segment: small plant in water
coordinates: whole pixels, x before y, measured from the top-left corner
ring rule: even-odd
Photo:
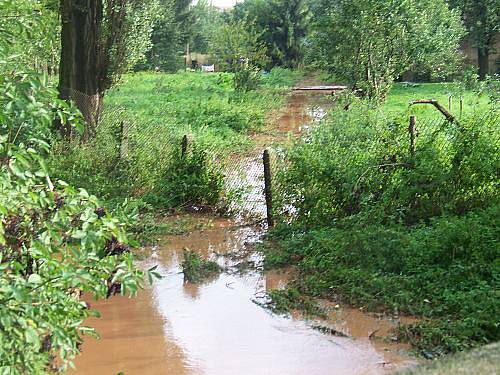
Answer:
[[[326,316],[324,311],[314,299],[301,293],[299,290],[293,287],[282,290],[272,290],[268,293],[269,301],[263,305],[276,314],[282,314],[287,315],[293,310],[297,310],[308,316],[324,317]]]
[[[201,255],[194,251],[188,249],[184,249],[183,255],[184,259],[181,266],[184,274],[185,281],[193,283],[199,283],[212,276],[213,276],[222,271],[222,269],[216,262],[208,260],[204,260]]]

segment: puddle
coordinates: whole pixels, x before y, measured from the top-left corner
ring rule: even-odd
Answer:
[[[208,229],[195,231],[189,235],[166,237],[148,253],[148,259],[140,263],[144,268],[158,263],[162,277],[152,288],[142,292],[137,299],[117,297],[105,302],[95,303],[93,307],[100,310],[104,317],[90,321],[100,332],[103,339],[98,342],[89,338],[83,346],[83,354],[76,360],[77,374],[115,374],[122,371],[126,374],[328,374],[382,374],[415,363],[398,353],[402,346],[367,339],[371,332],[382,327],[387,331],[397,323],[366,315],[355,309],[335,311],[336,316],[332,324],[337,324],[351,339],[324,334],[312,328],[313,322],[305,321],[299,316],[289,318],[273,315],[255,303],[269,289],[284,287],[292,274],[275,271],[264,275],[260,270],[260,257],[252,252],[252,244],[259,240],[261,233],[253,227],[230,227],[228,220],[215,220]],[[215,259],[229,271],[199,286],[184,282],[180,264],[184,247],[197,251],[205,257]],[[243,260],[242,251],[256,264],[248,273],[238,273],[236,265]]]
[[[335,321],[351,338],[336,337],[324,334],[312,328],[312,324],[303,320],[299,316],[289,318],[273,315],[253,302],[269,290],[285,286],[291,274],[276,271],[266,274],[259,271],[260,258],[250,252],[250,258],[257,266],[249,272],[240,274],[235,267],[241,258],[237,255],[251,249],[251,244],[260,238],[261,233],[253,227],[231,227],[231,221],[220,219],[211,223],[212,228],[196,231],[189,235],[163,238],[158,246],[149,252],[147,260],[140,263],[144,268],[156,263],[163,278],[150,289],[141,292],[136,299],[118,297],[92,305],[102,312],[102,318],[89,321],[101,332],[102,340],[88,339],[83,346],[83,354],[76,360],[77,374],[115,374],[122,371],[126,374],[315,374],[383,374],[414,362],[398,354],[399,346],[368,340],[368,334],[382,325],[387,329],[394,327],[396,323],[371,317],[356,310],[339,310]],[[184,247],[215,259],[229,270],[215,279],[200,285],[185,283],[180,264]]]
[[[82,347],[82,354],[76,360],[76,371],[69,371],[69,374],[107,374],[114,375],[122,371],[128,374],[189,374],[186,370],[184,352],[174,342],[165,339],[164,328],[165,320],[159,313],[154,303],[151,290],[145,290],[140,292],[136,298],[132,299],[120,296],[116,296],[106,301],[91,302],[91,307],[101,312],[101,318],[93,318],[86,320],[87,325],[94,327],[101,336],[100,341],[88,337]]]
[[[416,363],[401,352],[405,346],[369,339],[370,335],[385,336],[398,322],[365,314],[355,309],[339,309],[332,305],[330,319],[321,322],[350,337],[340,337],[322,333],[312,327],[319,322],[309,322],[297,314],[287,317],[274,315],[254,302],[262,301],[268,290],[284,287],[293,276],[293,272],[274,271],[262,273],[261,256],[253,251],[253,246],[263,235],[262,229],[244,225],[238,220],[206,218],[197,214],[193,219],[202,224],[188,235],[181,235],[162,238],[154,248],[145,251],[145,259],[139,263],[144,268],[156,265],[163,278],[133,299],[115,296],[108,301],[92,303],[92,307],[102,313],[102,319],[92,319],[87,322],[101,333],[102,340],[87,339],[82,348],[82,354],[75,362],[77,370],[72,374],[169,374],[173,375],[188,374],[228,375],[253,374],[287,375],[298,374],[318,375],[337,374],[384,374]],[[299,135],[324,116],[329,99],[318,93],[294,92],[289,99],[289,111],[278,120],[273,134],[259,135],[255,154],[244,159],[249,189],[242,201],[253,202],[252,209],[265,214],[262,186],[261,150],[289,134]],[[203,257],[215,260],[226,269],[224,273],[199,285],[185,283],[180,264],[184,247],[199,252]],[[238,264],[246,263],[247,272],[241,272]]]

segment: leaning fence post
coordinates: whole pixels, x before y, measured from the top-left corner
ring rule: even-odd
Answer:
[[[120,138],[120,143],[121,141],[120,148],[120,157],[123,159],[127,157],[128,155],[128,136],[129,132],[128,125],[125,121],[122,121],[120,125],[120,133],[121,131]]]
[[[274,220],[272,210],[273,212],[272,201],[272,181],[271,177],[270,156],[268,150],[264,150],[263,157],[264,170],[264,174],[265,190],[264,188],[265,195],[267,214],[267,219],[268,227],[274,227]]]
[[[183,158],[186,156],[187,152],[188,143],[188,139],[187,135],[184,135],[182,139],[181,150],[181,154]]]
[[[414,157],[416,152],[416,116],[410,116],[409,134],[410,138],[410,153],[411,157]]]

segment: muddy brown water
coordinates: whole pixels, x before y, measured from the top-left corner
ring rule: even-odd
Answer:
[[[238,221],[197,216],[194,220],[203,228],[192,231],[189,235],[171,236],[159,239],[157,246],[143,250],[143,259],[139,264],[143,268],[157,265],[162,278],[133,299],[117,296],[107,301],[91,302],[92,308],[101,312],[102,317],[89,319],[86,323],[96,328],[101,336],[100,340],[89,338],[84,341],[81,355],[76,359],[73,374],[189,374],[235,375],[240,374],[306,374],[310,375],[343,374],[383,374],[417,363],[406,354],[406,346],[369,337],[374,335],[387,337],[400,321],[367,314],[359,310],[339,306],[326,302],[331,311],[327,320],[309,321],[296,312],[288,316],[279,316],[271,313],[258,303],[265,301],[267,291],[285,286],[293,276],[293,270],[262,272],[262,257],[252,249],[264,233],[262,228],[247,226]],[[188,248],[216,261],[226,269],[220,275],[199,285],[184,282],[181,266],[183,248]],[[290,97],[290,110],[278,124],[286,132],[303,132],[314,116],[323,116],[323,110],[311,106],[315,94],[296,93]],[[331,327],[349,337],[340,337],[323,333],[313,328],[317,323]]]

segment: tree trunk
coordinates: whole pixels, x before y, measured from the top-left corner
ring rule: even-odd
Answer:
[[[484,80],[487,74],[488,76],[489,72],[489,49],[488,47],[484,47],[482,48],[478,48],[478,58],[479,72],[479,76],[481,80]]]
[[[60,0],[60,8],[62,25],[61,38],[61,55],[59,77],[59,88],[60,98],[65,100],[70,99],[74,101],[84,116],[87,125],[84,136],[87,140],[93,134],[102,111],[103,88],[100,87],[102,68],[100,45],[101,27],[103,16],[103,7],[102,0]],[[61,126],[61,132],[66,136],[71,136],[71,129]]]

